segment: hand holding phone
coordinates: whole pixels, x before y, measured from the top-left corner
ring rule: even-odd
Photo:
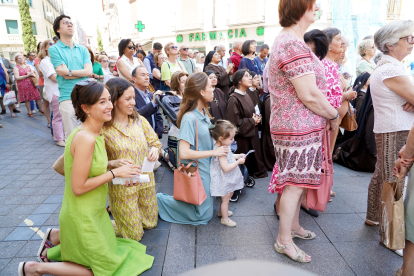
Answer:
[[[250,153],[255,152],[255,150],[251,150],[241,158],[246,158]]]

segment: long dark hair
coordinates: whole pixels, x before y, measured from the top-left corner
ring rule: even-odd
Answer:
[[[235,91],[234,90],[239,88],[240,83],[242,80],[244,76],[245,72],[250,72],[246,69],[239,69],[233,76],[233,82],[234,86],[232,87],[231,88],[229,94],[231,94]]]
[[[131,83],[123,79],[119,78],[113,78],[109,80],[108,80],[105,85],[109,92],[111,96],[111,100],[113,105],[115,106],[116,101],[120,100],[119,99],[128,88],[133,87]],[[112,126],[115,115],[115,108],[113,108],[111,113],[112,117],[110,121],[106,122],[105,121],[105,126]],[[127,117],[131,118],[135,121],[139,119],[139,115],[137,111],[134,109],[132,114]]]
[[[179,111],[177,115],[177,124],[178,128],[180,128],[183,116],[188,112],[196,108],[198,100],[202,100],[208,116],[210,118],[212,118],[208,111],[208,104],[201,95],[201,90],[204,90],[207,86],[209,79],[206,74],[202,72],[198,72],[190,75],[187,79]]]
[[[99,82],[92,82],[86,85],[75,85],[73,89],[71,94],[71,98],[72,104],[74,108],[76,117],[82,122],[85,122],[87,115],[83,110],[81,106],[84,105],[92,106],[98,102],[103,92],[104,88],[103,84]]]
[[[207,55],[205,59],[204,66],[204,70],[211,61],[213,56],[216,52],[217,51],[210,51]]]
[[[119,57],[122,57],[124,55],[124,51],[125,49],[131,41],[132,40],[128,38],[126,39],[122,39],[119,43],[118,45]],[[133,44],[135,50],[135,45],[133,42]]]
[[[325,33],[317,29],[314,29],[304,34],[304,39],[305,43],[313,43],[315,47],[315,52],[314,54],[321,60],[323,60],[326,56],[329,50],[329,40]]]

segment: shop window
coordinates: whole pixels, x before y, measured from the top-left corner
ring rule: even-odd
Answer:
[[[16,20],[5,20],[6,24],[7,33],[10,34],[19,34],[18,23],[18,21]]]
[[[42,6],[43,10],[44,18],[46,18],[46,13],[44,5],[44,2],[42,2]]]
[[[28,2],[31,8],[32,6],[33,8],[32,0],[28,0]]]
[[[176,14],[176,31],[201,29],[204,26],[203,21],[203,17],[202,12],[199,8],[198,1],[190,0],[181,0],[181,6],[180,10]]]
[[[36,23],[34,22],[32,22],[32,28],[35,36],[36,35],[37,35]]]
[[[13,0],[1,0],[1,3],[13,3]]]

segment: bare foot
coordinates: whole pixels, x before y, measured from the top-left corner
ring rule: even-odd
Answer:
[[[39,263],[32,261],[25,263],[24,270],[25,276],[42,276],[42,274],[37,271],[37,266],[38,268]]]
[[[51,230],[48,240],[55,246],[60,244],[60,230],[56,228],[55,228]]]
[[[48,248],[46,248],[42,251],[41,256],[42,258],[45,263],[50,262],[47,258],[47,252]]]
[[[296,255],[298,254],[298,252],[294,246],[289,246],[283,250],[288,256],[292,258]],[[280,244],[285,246],[293,242],[291,241],[293,240],[287,241],[282,241],[280,238],[279,241]],[[311,255],[310,257],[307,253],[305,259],[309,261],[311,260]]]

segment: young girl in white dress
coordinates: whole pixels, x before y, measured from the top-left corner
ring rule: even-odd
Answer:
[[[244,186],[244,180],[238,165],[246,163],[245,162],[244,154],[234,154],[230,151],[227,156],[218,157],[212,156],[210,170],[211,179],[210,190],[211,196],[222,196],[222,201],[218,215],[221,219],[221,224],[231,227],[235,227],[237,223],[228,218],[234,214],[228,210],[229,201],[235,190],[241,190]],[[226,146],[230,147],[234,140],[237,129],[232,123],[226,120],[218,120],[215,125],[214,129],[211,130],[212,137],[215,140],[214,149],[221,146]]]

